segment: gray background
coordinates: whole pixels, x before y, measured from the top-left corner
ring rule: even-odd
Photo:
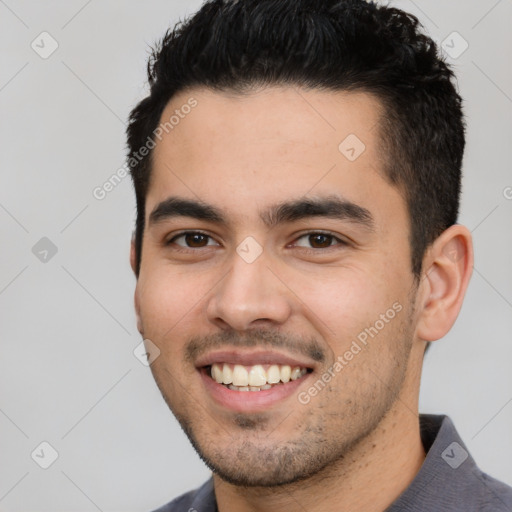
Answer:
[[[198,8],[201,2],[152,0],[147,2],[87,1],[47,2],[0,0],[1,63],[0,67],[1,153],[0,223],[2,235],[0,287],[1,342],[0,379],[0,511],[146,511],[203,482],[209,475],[164,403],[148,369],[132,354],[140,339],[135,327],[132,299],[135,282],[128,264],[129,242],[134,219],[134,197],[127,177],[101,201],[93,198],[93,188],[100,186],[124,163],[124,124],[130,109],[145,95],[145,69],[149,46],[175,21]],[[446,41],[466,105],[468,128],[461,220],[473,232],[476,256],[474,272],[461,314],[449,335],[437,342],[426,358],[420,404],[422,412],[448,413],[482,469],[512,485],[512,379],[511,364],[512,292],[512,174],[510,170],[512,114],[511,32],[512,4],[509,0],[462,1],[402,0],[394,4],[417,15],[435,40]],[[60,46],[45,60],[30,47],[33,40],[44,52],[51,48],[51,40],[38,35],[46,30]],[[43,464],[51,455],[48,448],[37,448],[45,440],[58,452],[58,459],[45,471],[31,457]],[[51,240],[59,252],[46,254],[45,237]]]

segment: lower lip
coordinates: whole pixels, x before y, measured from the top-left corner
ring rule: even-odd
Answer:
[[[237,391],[229,389],[227,386],[218,383],[207,374],[207,370],[204,368],[199,370],[202,379],[207,391],[218,404],[233,411],[240,412],[258,412],[263,411],[294,394],[299,386],[309,377],[310,373],[307,373],[302,377],[296,380],[274,385],[271,389],[256,391]]]

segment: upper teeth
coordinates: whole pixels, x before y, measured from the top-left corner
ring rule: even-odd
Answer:
[[[261,365],[256,365],[249,367],[237,364],[233,366],[226,363],[216,363],[211,366],[211,376],[216,382],[228,385],[231,384],[244,387],[246,386],[259,387],[269,384],[285,383],[291,380],[296,380],[307,372],[307,368],[296,367],[292,367],[288,365],[270,365],[267,370]]]

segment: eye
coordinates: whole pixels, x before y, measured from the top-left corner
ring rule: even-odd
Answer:
[[[304,247],[308,249],[324,249],[332,247],[338,245],[348,245],[344,241],[337,237],[329,233],[317,232],[312,232],[300,236],[294,244],[295,246]],[[303,243],[299,241],[304,240]]]
[[[169,240],[166,244],[167,245],[175,244],[181,247],[188,248],[192,249],[205,247],[214,245],[218,245],[210,236],[204,233],[195,231],[190,231],[186,232],[183,232],[175,236]]]

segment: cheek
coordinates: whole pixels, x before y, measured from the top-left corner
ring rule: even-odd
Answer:
[[[294,290],[298,298],[303,304],[301,314],[309,320],[317,329],[325,340],[327,340],[336,354],[343,350],[362,329],[379,318],[379,314],[384,312],[392,305],[391,290],[385,290],[375,282],[368,270],[356,268],[345,268],[311,275],[305,279],[295,280],[296,284],[302,282],[301,286],[295,285]]]
[[[189,326],[194,324],[193,319],[208,288],[201,284],[201,279],[190,273],[185,276],[177,273],[172,274],[168,271],[148,273],[140,277],[137,287],[140,315],[145,337],[159,341],[167,340],[178,336],[182,338],[184,332],[188,332]]]

